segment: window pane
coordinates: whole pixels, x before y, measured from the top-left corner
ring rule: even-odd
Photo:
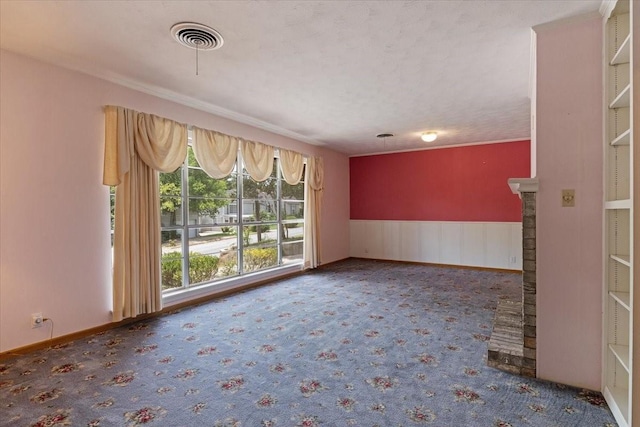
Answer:
[[[263,225],[249,225],[242,227],[243,232],[242,241],[244,247],[275,243],[277,240],[277,224],[265,224]]]
[[[216,277],[219,279],[228,277],[238,275],[238,265],[237,261],[238,257],[238,251],[236,247],[235,249],[224,252],[221,254],[218,267],[218,273]]]
[[[182,168],[178,168],[176,171],[169,173],[160,173],[160,195],[176,195],[181,196],[182,180]]]
[[[231,200],[228,205],[221,210],[221,214],[224,220],[224,222],[233,224],[238,222],[238,205],[237,200]]]
[[[284,242],[282,245],[282,263],[285,265],[290,264],[296,262],[302,261],[303,247],[303,240],[292,242]]]
[[[278,252],[275,240],[269,241],[264,239],[263,241],[254,243],[243,248],[243,272],[248,272],[260,270],[278,265]]]
[[[287,221],[282,223],[283,231],[282,241],[286,241],[303,240],[303,222],[295,222]]]
[[[177,170],[171,173],[160,173],[160,199],[161,221],[161,226],[171,226],[182,225],[182,199],[181,195],[182,177],[182,168],[178,168]]]
[[[182,272],[183,259],[182,252],[182,234],[181,230],[171,230],[167,231],[163,230],[161,233],[162,248],[161,269],[161,282],[163,290],[177,288],[183,287]]]
[[[189,144],[187,148],[187,162],[189,167],[197,167],[199,166],[194,153],[192,146]]]
[[[257,182],[247,175],[243,175],[243,198],[258,199],[269,202],[274,202],[277,198],[277,180],[273,177],[261,182]]]
[[[301,219],[304,217],[304,202],[300,201],[290,200],[282,200],[281,204],[282,220]]]
[[[274,201],[268,201],[256,199],[243,199],[243,218],[245,222],[262,222],[277,221],[277,203]]]
[[[222,198],[235,198],[237,193],[237,182],[235,174],[221,179],[214,179],[210,177],[201,169],[193,168],[189,168],[188,172],[189,188],[189,195],[193,197]]]
[[[214,279],[218,271],[219,257],[212,255],[203,254],[195,252],[190,252],[189,259],[189,284],[192,285],[209,282]]]
[[[281,193],[283,199],[291,199],[300,201],[304,200],[304,184],[302,181],[295,185],[290,185],[286,183],[283,178],[281,185]]]
[[[237,273],[237,227],[233,226],[218,227],[211,227],[193,228],[189,229],[189,279],[190,285],[207,282]]]
[[[189,220],[190,224],[194,224],[198,225],[205,224],[218,224],[233,223],[237,222],[237,203],[235,199],[220,199],[198,198],[189,198],[189,209],[190,213]]]
[[[189,248],[190,256],[195,253],[205,255],[211,255],[219,257],[221,253],[234,249],[237,245],[237,227],[233,226],[226,227],[212,226],[213,227],[189,228]]]
[[[161,214],[161,226],[165,227],[174,226],[178,226],[183,225],[182,210],[182,199],[178,196],[160,196]]]

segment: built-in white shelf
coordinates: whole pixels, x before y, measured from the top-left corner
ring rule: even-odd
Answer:
[[[611,298],[618,302],[621,306],[627,310],[630,310],[630,293],[626,292],[620,292],[610,291],[609,294]]]
[[[629,412],[629,389],[618,387],[605,387],[604,394],[610,409],[621,427],[629,426],[627,421]]]
[[[612,259],[620,263],[629,267],[631,267],[630,256],[626,255],[616,254],[610,254],[611,259]]]
[[[622,133],[612,140],[610,144],[613,146],[626,146],[630,145],[631,135],[631,129],[628,129]]]
[[[627,374],[630,370],[629,366],[629,346],[621,345],[609,344],[609,348],[616,357],[620,363],[627,372]]]
[[[631,199],[625,199],[621,200],[617,200],[607,201],[605,203],[605,209],[609,210],[624,209],[631,209],[632,203]]]
[[[622,43],[613,57],[610,62],[610,65],[617,65],[631,62],[630,61],[631,34],[629,34]]]
[[[630,101],[631,85],[629,84],[616,96],[609,106],[610,109],[622,108],[630,106]]]
[[[604,36],[604,101],[605,107],[604,116],[605,131],[604,150],[604,186],[606,193],[604,205],[604,292],[603,296],[608,302],[604,304],[603,381],[605,398],[620,427],[640,426],[640,396],[634,396],[633,391],[638,389],[636,381],[640,380],[639,363],[633,363],[632,355],[637,352],[640,345],[637,332],[639,299],[638,274],[634,269],[639,243],[632,235],[639,217],[634,207],[637,192],[632,183],[640,177],[639,163],[631,157],[638,149],[638,129],[633,129],[638,123],[631,112],[637,108],[638,79],[634,79],[631,62],[638,38],[637,32],[640,1],[632,0],[613,0],[605,3],[611,8],[605,15]]]

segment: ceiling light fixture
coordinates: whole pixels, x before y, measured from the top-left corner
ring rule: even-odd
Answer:
[[[436,140],[438,135],[437,134],[436,132],[425,132],[427,133],[422,133],[421,138],[423,141],[428,142],[432,142]]]
[[[391,137],[395,136],[394,135],[393,133],[379,133],[381,134],[377,134],[376,137],[379,138],[383,139],[383,149],[385,152],[387,148],[386,143],[386,138]]]

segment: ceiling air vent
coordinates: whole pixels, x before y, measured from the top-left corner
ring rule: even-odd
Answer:
[[[224,42],[222,35],[214,29],[201,24],[188,22],[181,22],[171,27],[171,35],[181,44],[192,49],[205,50],[212,50],[220,48]]]

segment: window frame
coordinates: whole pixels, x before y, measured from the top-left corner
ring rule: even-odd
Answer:
[[[246,171],[240,149],[237,156],[236,164],[232,173],[223,179],[227,179],[235,174],[236,183],[235,192],[235,198],[227,197],[231,202],[224,207],[232,206],[235,202],[236,214],[236,221],[228,225],[236,228],[235,245],[236,271],[228,276],[215,277],[210,280],[196,283],[190,283],[189,273],[190,265],[190,255],[189,251],[193,246],[190,241],[191,230],[202,228],[202,224],[190,224],[190,202],[192,197],[189,193],[189,170],[203,170],[198,164],[190,165],[189,153],[180,167],[181,173],[181,225],[161,226],[161,233],[167,231],[178,231],[181,235],[181,242],[180,246],[182,265],[182,283],[180,287],[162,288],[163,300],[172,299],[175,294],[190,293],[197,289],[212,287],[226,287],[233,282],[243,282],[245,277],[260,275],[282,274],[293,267],[298,271],[303,264],[302,253],[294,253],[292,261],[285,261],[283,245],[289,245],[293,243],[300,243],[300,248],[304,248],[304,223],[305,187],[306,183],[304,172],[299,183],[302,196],[301,200],[296,200],[300,205],[301,218],[287,219],[287,213],[282,211],[285,202],[282,196],[282,187],[284,180],[281,173],[279,150],[276,149],[274,155],[274,170],[269,179],[275,180],[275,200],[271,200],[276,212],[275,219],[270,219],[257,221],[245,219],[245,204],[247,200],[255,201],[259,199],[250,197],[245,198],[244,179],[252,179]],[[254,226],[275,227],[275,243],[266,247],[276,247],[276,264],[252,270],[247,270],[245,264],[245,250],[252,245],[245,247],[242,233],[245,228]],[[301,224],[302,230],[298,239],[294,241],[284,241],[282,237],[287,233],[286,225],[294,223]],[[191,150],[192,131],[190,129],[188,149]],[[221,226],[214,217],[214,222],[206,226]],[[220,252],[216,256],[220,261]],[[306,169],[306,156],[304,161]]]

